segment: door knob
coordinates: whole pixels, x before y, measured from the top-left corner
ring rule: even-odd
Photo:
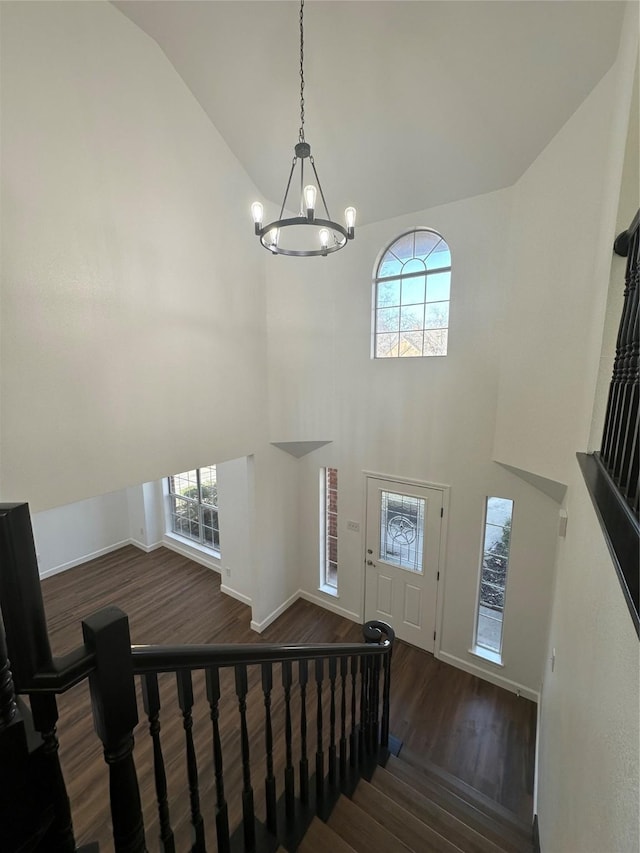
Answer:
[[[367,560],[367,565],[372,566],[376,565],[375,564],[372,560]]]

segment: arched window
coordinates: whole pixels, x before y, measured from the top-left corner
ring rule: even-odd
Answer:
[[[374,282],[373,357],[378,358],[401,357],[442,356],[447,354],[451,265],[451,257],[448,245],[438,233],[430,229],[417,228],[398,237],[383,254],[377,268]]]

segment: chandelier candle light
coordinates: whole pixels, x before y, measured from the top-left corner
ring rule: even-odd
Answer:
[[[251,208],[256,235],[260,238],[260,243],[274,255],[281,254],[300,257],[325,256],[344,247],[349,239],[354,239],[356,212],[354,206],[345,209],[345,225],[332,221],[328,209],[309,144],[304,139],[304,41],[303,22],[304,0],[300,2],[300,119],[299,140],[295,147],[295,153],[278,220],[263,226],[263,204],[254,201]],[[283,216],[293,176],[298,164],[300,176],[300,206],[298,216],[287,218]],[[304,234],[304,245],[314,241],[308,248],[291,247],[285,237],[295,234],[301,238]],[[305,160],[309,160],[317,186],[311,184],[305,185]],[[316,217],[316,201],[318,190],[324,208],[325,218]]]

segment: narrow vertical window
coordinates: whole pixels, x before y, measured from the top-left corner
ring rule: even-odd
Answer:
[[[487,650],[499,658],[501,655],[506,582],[509,560],[513,505],[513,500],[496,497],[488,497],[486,503],[484,535],[481,567],[475,642],[476,650]]]
[[[321,587],[328,587],[332,591],[337,591],[338,563],[338,473],[337,469],[328,467],[321,469],[320,484],[320,503],[321,511],[320,515],[321,533],[320,561],[321,565]]]

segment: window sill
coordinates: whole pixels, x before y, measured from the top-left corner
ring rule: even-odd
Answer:
[[[336,587],[324,584],[318,587],[318,591],[322,592],[335,598],[340,598]]]
[[[500,654],[478,646],[474,646],[473,648],[469,649],[469,653],[488,662],[500,667],[504,667],[504,663],[502,662],[502,658]]]
[[[221,567],[221,553],[205,547],[200,544],[178,535],[171,532],[166,532],[163,537],[179,545],[187,551],[191,551],[198,555],[200,555],[210,561],[212,565],[219,570]]]

